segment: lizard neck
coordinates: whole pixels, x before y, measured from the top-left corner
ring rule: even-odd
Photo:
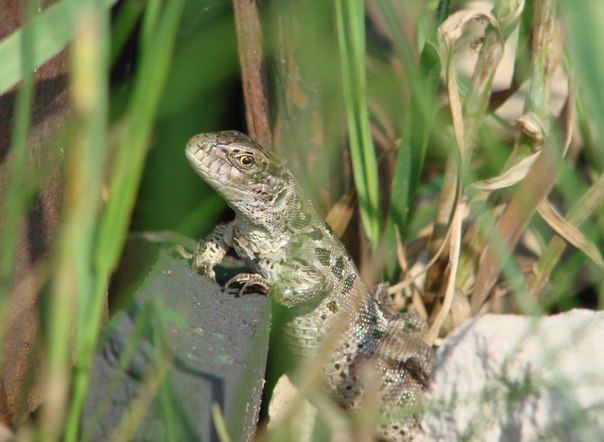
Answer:
[[[242,231],[259,233],[279,239],[287,239],[297,235],[309,226],[321,225],[323,222],[314,209],[313,205],[293,177],[289,176],[284,180],[284,184],[269,202],[259,199],[251,198],[244,202],[233,203],[229,201],[229,204],[236,214],[235,224]]]

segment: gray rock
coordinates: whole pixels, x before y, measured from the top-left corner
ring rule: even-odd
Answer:
[[[604,313],[585,310],[574,310],[567,313],[541,318],[507,315],[488,315],[469,321],[449,336],[439,351],[426,400],[427,409],[421,423],[423,434],[415,440],[425,441],[448,440],[513,441],[553,440],[575,441],[604,440]]]
[[[249,294],[239,297],[220,290],[218,286],[191,270],[190,265],[174,254],[167,243],[154,243],[145,237],[127,243],[128,258],[120,264],[127,274],[120,278],[120,286],[133,286],[133,293],[125,308],[118,311],[104,328],[104,334],[91,371],[89,389],[82,415],[80,441],[199,441],[216,442],[220,440],[212,414],[212,404],[217,405],[224,417],[226,429],[233,441],[253,440],[259,415],[265,370],[270,327],[270,303],[264,295]],[[147,261],[143,269],[135,269],[142,261]]]

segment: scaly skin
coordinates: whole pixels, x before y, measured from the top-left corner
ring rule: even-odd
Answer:
[[[329,394],[344,408],[356,410],[362,408],[364,396],[359,374],[362,366],[371,365],[379,375],[381,407],[385,424],[380,431],[381,437],[392,440],[405,440],[414,421],[399,411],[418,402],[425,387],[432,364],[432,351],[421,339],[426,327],[424,322],[410,314],[390,314],[385,311],[361,280],[355,265],[342,244],[318,215],[284,162],[243,134],[235,131],[195,135],[187,144],[186,155],[194,170],[222,196],[237,215],[232,222],[218,225],[206,239],[200,242],[193,264],[198,272],[214,279],[214,269],[231,247],[256,273],[238,275],[226,285],[234,282],[259,286],[285,308],[287,317],[283,332],[293,353],[302,362],[315,354],[323,339],[336,327],[339,333],[330,353],[329,361],[323,366],[324,383]]]

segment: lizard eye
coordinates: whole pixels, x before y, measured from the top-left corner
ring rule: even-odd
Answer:
[[[251,168],[254,164],[255,161],[253,156],[249,155],[242,155],[239,159],[240,162],[242,166],[243,166],[246,168]]]

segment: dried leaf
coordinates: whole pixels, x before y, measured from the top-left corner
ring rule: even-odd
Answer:
[[[353,197],[353,192],[348,192],[341,197],[331,208],[326,217],[326,222],[333,230],[337,236],[342,236],[350,221],[354,212]]]
[[[554,231],[568,242],[581,251],[593,261],[599,268],[604,270],[604,261],[601,256],[597,247],[583,235],[583,233],[572,224],[565,220],[562,216],[551,204],[548,200],[542,200],[537,207],[538,212],[541,216]]]
[[[484,191],[491,191],[508,187],[516,184],[525,178],[532,166],[534,162],[541,153],[541,150],[524,158],[497,177],[492,178],[476,182],[472,185],[473,189]]]
[[[458,291],[456,291],[454,295],[453,300],[451,306],[451,316],[453,323],[453,329],[464,323],[471,315],[471,307],[466,296]]]
[[[461,184],[461,177],[470,161],[479,128],[483,122],[491,90],[493,76],[503,53],[503,40],[497,20],[490,14],[471,10],[462,10],[450,16],[438,29],[438,51],[445,74],[449,102],[458,154],[450,156],[446,169],[434,223],[434,235],[431,241],[430,251],[445,245],[447,240],[442,240],[445,224],[450,248],[455,240],[449,233],[453,228],[452,223],[455,213],[460,210]],[[458,83],[454,51],[459,39],[466,33],[465,27],[472,21],[484,26],[484,32],[480,39],[474,39],[482,45],[469,88],[462,104],[462,96]],[[441,280],[446,263],[443,259],[429,271],[425,290],[442,293],[445,282]]]
[[[515,27],[524,9],[525,0],[495,0],[494,6],[494,10],[497,18],[500,23],[502,28],[509,29]]]
[[[604,173],[602,173],[569,211],[566,216],[566,221],[575,226],[579,226],[584,222],[586,218],[592,214],[601,203],[604,198]],[[541,256],[536,268],[536,276],[531,283],[531,292],[536,293],[540,291],[546,282],[548,276],[561,255],[565,245],[561,236],[555,236],[549,242]]]
[[[443,303],[430,329],[423,339],[428,345],[432,345],[437,338],[440,330],[450,312],[455,293],[455,284],[461,249],[462,211],[459,204],[455,210],[451,224],[451,230],[449,258],[449,270],[447,285],[444,298]]]
[[[544,121],[536,114],[532,112],[528,112],[520,117],[516,122],[516,127],[526,136],[534,141],[536,145],[541,145],[546,135],[549,131]]]
[[[438,29],[438,40],[439,44],[437,49],[441,63],[444,68],[455,135],[460,155],[463,161],[466,151],[461,99],[457,82],[457,75],[454,63],[452,63],[452,56],[457,42],[463,34],[463,29],[465,25],[472,21],[476,21],[484,23],[498,30],[498,24],[496,19],[490,14],[479,12],[472,10],[463,10],[455,13],[447,18]]]
[[[539,202],[546,198],[553,188],[560,167],[559,140],[546,134],[543,152],[534,163],[526,177],[519,185],[511,200],[496,223],[492,236],[498,238],[496,243],[489,244],[480,259],[473,292],[471,296],[472,314],[478,314],[489,295],[499,276],[503,265],[507,260]],[[555,47],[559,40],[559,32],[555,25],[556,21],[554,2],[544,2],[534,9],[532,24],[531,73],[527,97],[526,108],[538,114],[544,121],[549,119],[549,107],[551,67],[557,65],[558,55]],[[528,146],[518,138],[513,150],[523,152]]]

